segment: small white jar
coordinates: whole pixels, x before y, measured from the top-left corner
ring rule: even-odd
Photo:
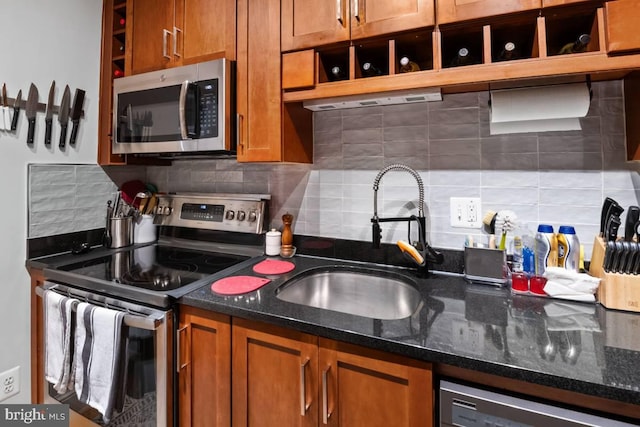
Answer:
[[[266,233],[265,244],[265,254],[269,256],[276,256],[280,254],[281,244],[281,232],[274,229]]]

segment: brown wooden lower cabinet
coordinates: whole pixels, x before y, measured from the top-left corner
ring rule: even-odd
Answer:
[[[400,357],[306,334],[249,321],[234,319],[232,331],[233,352],[232,407],[233,427],[256,426],[311,426],[322,425],[337,426],[398,427],[433,426],[433,410],[431,365]]]
[[[179,425],[184,426],[228,427],[231,423],[231,322],[229,317],[208,311],[186,306],[180,306],[180,326],[178,332],[178,361]]]
[[[354,426],[381,427],[394,426],[417,427],[432,427],[434,422],[433,407],[433,385],[431,364],[331,340],[319,338],[320,414],[319,420],[321,425],[349,427]]]
[[[433,426],[433,388],[431,364],[417,361],[262,323],[233,318],[231,327],[228,317],[189,307],[183,307],[180,314],[179,347],[179,372],[180,426],[275,426],[300,427],[324,425],[335,426],[400,427]]]

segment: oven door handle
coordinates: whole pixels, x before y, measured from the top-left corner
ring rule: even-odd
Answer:
[[[164,321],[163,315],[164,313],[155,310],[151,315],[147,316],[132,314],[127,310],[117,307],[111,306],[106,303],[102,303],[91,299],[90,294],[79,291],[73,290],[73,292],[69,291],[67,295],[71,298],[77,298],[94,305],[125,312],[123,319],[123,322],[129,327],[152,331],[155,331]],[[38,296],[44,299],[44,290],[50,290],[55,293],[55,286],[54,287],[46,289],[40,286],[35,286],[35,291]],[[65,292],[56,292],[59,294],[64,296]],[[74,293],[78,293],[78,295],[74,295]]]

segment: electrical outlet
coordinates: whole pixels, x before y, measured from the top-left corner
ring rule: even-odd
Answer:
[[[450,224],[452,227],[465,228],[482,228],[482,219],[480,216],[481,202],[481,198],[450,197]]]
[[[4,372],[0,373],[0,402],[10,397],[19,393],[20,389],[20,368],[21,367],[17,366]]]

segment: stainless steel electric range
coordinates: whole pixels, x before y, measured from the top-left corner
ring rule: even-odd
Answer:
[[[264,235],[269,195],[257,194],[211,194],[185,193],[160,195],[156,209],[154,222],[159,228],[158,242],[102,252],[93,257],[83,257],[81,262],[74,262],[43,270],[46,288],[67,296],[110,308],[124,311],[128,348],[125,356],[128,382],[123,388],[123,399],[108,424],[99,413],[78,400],[74,393],[59,394],[45,380],[45,390],[49,390],[44,402],[69,404],[73,414],[97,425],[119,426],[124,425],[169,426],[176,424],[175,353],[176,300],[185,294],[251,264],[251,257],[263,255]],[[45,291],[37,290],[40,295]]]

